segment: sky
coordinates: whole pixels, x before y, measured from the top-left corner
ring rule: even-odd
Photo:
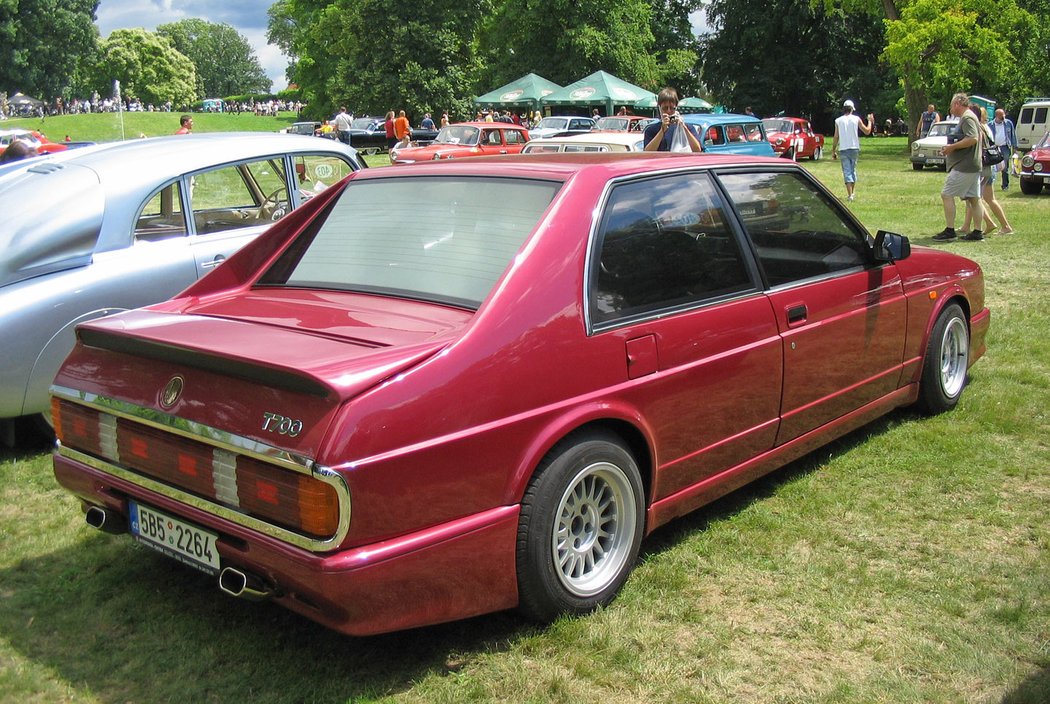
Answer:
[[[248,41],[266,74],[273,82],[273,92],[287,88],[285,71],[288,61],[278,47],[266,43],[267,11],[273,0],[100,0],[96,23],[103,38],[107,37],[113,30],[123,28],[142,28],[152,31],[159,25],[190,18],[198,18],[215,23],[227,23],[235,29]]]

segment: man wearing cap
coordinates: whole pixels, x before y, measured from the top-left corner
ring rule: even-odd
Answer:
[[[832,157],[840,160],[847,194],[847,199],[852,202],[855,198],[856,167],[860,149],[859,131],[863,131],[865,135],[871,135],[874,125],[874,114],[868,113],[867,122],[862,122],[858,116],[854,115],[855,105],[851,99],[846,99],[843,104],[843,114],[835,120],[835,128]]]

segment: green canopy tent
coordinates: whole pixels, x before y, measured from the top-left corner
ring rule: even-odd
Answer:
[[[655,99],[655,94],[640,87],[625,81],[603,71],[598,71],[544,97],[540,102],[545,106],[604,107],[607,115],[614,115],[615,106],[621,105],[633,107],[640,100],[651,98]]]
[[[533,112],[539,109],[541,99],[548,95],[561,89],[560,86],[534,73],[530,73],[514,81],[474,99],[473,102],[476,106],[494,108],[500,107],[513,108],[526,108]]]
[[[698,97],[689,97],[679,101],[679,111],[683,113],[693,113],[712,112],[714,108],[710,103]],[[655,112],[657,108],[656,94],[651,97],[643,99],[635,103],[633,107],[639,110],[649,110]]]

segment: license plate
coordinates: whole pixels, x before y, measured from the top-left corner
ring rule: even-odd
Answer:
[[[944,163],[944,159],[939,157],[937,158],[927,158],[927,164],[940,164]]]
[[[149,507],[129,501],[130,530],[134,537],[144,544],[178,561],[212,575],[219,573],[220,561],[216,545],[218,535]]]

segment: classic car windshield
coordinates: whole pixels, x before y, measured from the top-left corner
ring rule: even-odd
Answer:
[[[441,128],[436,137],[433,143],[473,146],[477,145],[480,132],[477,128],[467,125],[453,125]]]
[[[367,130],[376,120],[373,118],[355,118],[351,123],[351,129]]]
[[[604,117],[597,120],[596,129],[601,130],[627,131],[629,122],[626,118],[618,117]]]
[[[1046,148],[1050,147],[1050,132],[1046,132],[1043,136],[1041,140],[1032,148],[1037,149]]]
[[[762,121],[765,126],[767,132],[792,132],[794,129],[794,123],[788,120],[767,119]]]
[[[953,124],[943,123],[945,124],[935,124],[930,130],[927,136],[930,137],[946,137],[953,126]]]
[[[566,129],[568,121],[567,118],[549,117],[543,119],[536,125],[536,129]]]
[[[320,223],[309,227],[259,282],[264,285],[330,289],[394,295],[478,308],[514,257],[560,187],[560,183],[518,178],[442,177],[392,178],[350,182]]]

